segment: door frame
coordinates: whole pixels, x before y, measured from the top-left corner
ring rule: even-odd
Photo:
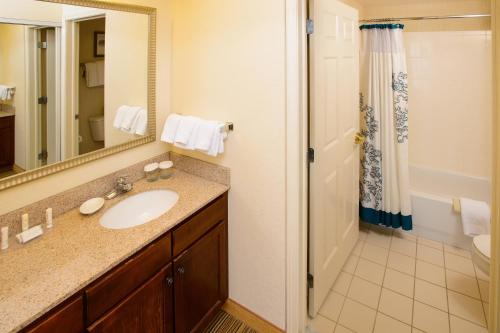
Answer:
[[[286,170],[286,332],[306,332],[307,318],[307,235],[307,189],[308,185],[307,172],[307,145],[308,129],[307,114],[308,110],[307,81],[308,66],[307,61],[307,39],[306,35],[307,5],[307,0],[286,0],[285,24],[286,28]],[[492,256],[490,266],[490,308],[489,333],[495,333],[500,332],[500,132],[500,91],[500,32],[500,0],[492,0],[491,5],[493,45],[494,76],[493,137],[493,172],[492,177],[493,187],[492,228]]]

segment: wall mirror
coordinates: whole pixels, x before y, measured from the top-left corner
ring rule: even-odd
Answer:
[[[32,180],[155,140],[155,36],[156,12],[154,8],[81,0],[0,0],[0,131],[0,190]]]

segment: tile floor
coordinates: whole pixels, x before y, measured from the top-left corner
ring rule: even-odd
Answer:
[[[413,236],[407,233],[377,228],[363,228],[360,232],[360,239],[331,290],[318,315],[310,324],[312,333],[354,332],[363,333],[477,333],[487,333],[487,322],[489,278],[472,264],[470,251],[453,247],[435,241]]]

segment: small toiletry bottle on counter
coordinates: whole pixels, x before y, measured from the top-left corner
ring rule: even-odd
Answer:
[[[22,222],[21,229],[23,232],[29,229],[29,215],[27,214],[23,214],[22,217]]]
[[[149,182],[153,182],[158,180],[159,178],[159,163],[152,163],[150,164],[149,164],[144,167],[144,171],[146,176],[146,178]]]
[[[1,230],[1,250],[5,250],[8,249],[9,245],[9,241],[8,236],[9,238],[8,231],[8,227],[2,227]]]
[[[52,208],[47,208],[46,211],[46,227],[49,229],[53,227],[53,212]]]
[[[160,177],[163,179],[167,179],[171,177],[173,173],[173,162],[171,161],[164,161],[159,164],[160,172]]]

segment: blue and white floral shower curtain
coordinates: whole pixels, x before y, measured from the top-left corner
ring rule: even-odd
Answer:
[[[408,156],[408,90],[406,62],[403,41],[403,24],[374,24],[361,26],[362,43],[361,48],[361,91],[360,95],[361,133],[366,137],[362,146],[361,161],[360,196],[360,219],[365,222],[384,225],[390,227],[411,230],[412,226]]]

